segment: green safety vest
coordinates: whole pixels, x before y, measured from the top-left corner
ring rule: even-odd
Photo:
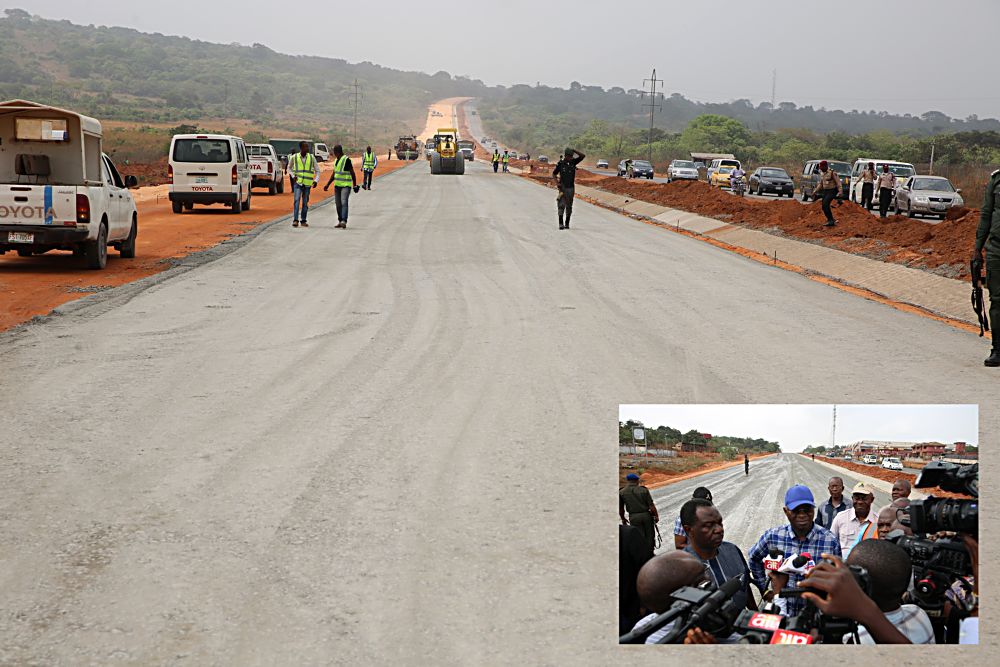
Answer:
[[[509,161],[509,155],[505,154],[502,159],[502,160],[504,163],[508,163]]]
[[[347,155],[343,155],[335,162],[334,173],[334,183],[335,187],[351,187],[353,183],[352,179],[351,172],[346,170],[346,163],[348,159]]]
[[[372,153],[365,153],[363,156],[363,169],[368,170],[373,170],[375,165],[375,155]]]
[[[292,158],[292,173],[295,177],[297,182],[304,187],[311,187],[315,180],[315,164],[313,155],[309,152],[303,160],[301,153],[295,153]]]
[[[493,156],[493,161],[495,162],[499,162],[500,160],[500,154],[495,152]]]

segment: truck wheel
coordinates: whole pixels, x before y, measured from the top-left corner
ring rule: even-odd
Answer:
[[[242,210],[246,211],[250,211],[251,201],[251,194],[249,190],[248,189],[247,197],[245,201],[242,205]]]
[[[184,210],[188,211],[192,211],[193,209],[194,203],[192,202],[188,202],[184,203]]]
[[[102,220],[98,233],[97,239],[89,242],[85,245],[85,259],[87,268],[96,270],[105,268],[107,260],[107,223]]]
[[[234,213],[240,213],[242,210],[242,204],[239,193],[233,196],[235,197],[231,203],[231,211]]]
[[[454,173],[458,175],[463,175],[465,172],[465,160],[458,156],[456,160],[456,165]]]
[[[177,201],[172,201],[172,212],[175,214],[181,214],[183,210],[183,206],[181,202]]]
[[[137,221],[134,216],[133,219],[129,235],[121,244],[119,249],[120,257],[128,259],[135,258],[136,254],[137,225]]]
[[[277,186],[274,180],[271,180],[268,185],[268,194],[272,196],[276,194],[277,190]]]
[[[277,192],[279,193],[283,193],[284,191],[284,178],[282,175],[282,178],[278,180],[277,187]]]
[[[430,165],[431,173],[436,175],[442,173],[441,168],[442,170],[441,158],[440,154],[436,153],[431,154]]]

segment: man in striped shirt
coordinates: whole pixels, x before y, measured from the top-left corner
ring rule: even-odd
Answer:
[[[766,531],[748,553],[749,570],[759,590],[767,590],[768,582],[763,560],[772,550],[781,552],[786,559],[807,552],[818,562],[821,552],[841,556],[840,544],[830,531],[814,524],[815,504],[813,495],[809,488],[803,485],[795,485],[786,491],[783,510],[789,523]],[[785,599],[788,615],[797,615],[804,609],[805,603],[798,596]],[[793,572],[788,574],[788,587],[796,587],[804,576]],[[766,597],[770,599],[774,595],[770,591]]]

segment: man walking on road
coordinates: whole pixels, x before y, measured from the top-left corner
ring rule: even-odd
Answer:
[[[497,173],[499,165],[501,158],[499,151],[495,149],[492,157],[492,161],[493,169],[494,173]]]
[[[348,203],[350,194],[352,190],[356,193],[360,190],[356,182],[356,175],[350,158],[344,154],[342,146],[338,144],[333,149],[335,160],[334,172],[328,182],[324,187],[325,192],[333,183],[335,188],[334,193],[335,202],[338,218],[337,228],[346,228],[348,217]]]
[[[508,151],[504,150],[502,157],[503,171],[505,173],[509,173],[509,156]]]
[[[679,550],[684,549],[688,544],[688,537],[682,523],[680,515],[678,515],[675,521],[673,532],[675,548]],[[710,490],[705,487],[701,486],[693,490],[692,499],[701,499],[705,500],[711,504],[713,500]]]
[[[740,549],[734,544],[724,541],[723,519],[719,510],[706,499],[691,499],[683,505],[680,512],[680,518],[689,538],[689,543],[684,550],[699,559],[704,565],[717,586],[721,586],[730,579],[742,577],[744,586],[733,597],[737,609],[749,608],[753,609],[757,608],[754,598],[750,593],[750,575],[748,566]]]
[[[830,531],[834,517],[848,509],[848,506],[843,497],[844,483],[841,477],[836,476],[829,478],[828,485],[828,489],[830,496],[827,501],[817,508],[816,524]]]
[[[747,453],[744,453],[744,458],[745,476],[748,476],[749,472],[749,458]]]
[[[861,173],[862,188],[861,199],[861,206],[871,212],[873,201],[874,185],[877,178],[875,167],[873,162],[869,162],[867,166]]]
[[[292,227],[299,227],[301,219],[301,227],[308,227],[307,218],[309,201],[311,190],[318,185],[319,171],[315,156],[311,153],[307,142],[300,142],[300,152],[293,155],[289,161],[290,177],[293,189],[293,220]]]
[[[879,198],[879,210],[880,218],[886,218],[888,211],[895,189],[895,176],[889,169],[889,165],[883,165],[883,172],[878,176],[877,183]]]
[[[373,153],[372,149],[369,145],[363,155],[363,181],[362,188],[369,191],[371,190],[371,184],[374,171],[378,163],[377,156]]]
[[[848,555],[857,542],[876,537],[877,533],[878,515],[871,507],[874,500],[874,494],[862,481],[852,488],[853,511],[840,512],[833,520],[830,531],[838,540],[844,557]]]
[[[986,286],[990,296],[989,319],[991,324],[1000,322],[1000,168],[992,173],[985,190],[985,195],[977,230],[972,262],[982,264],[985,249]],[[1000,349],[999,336],[994,332],[991,354],[984,362],[985,367],[1000,367]]]
[[[836,223],[831,210],[831,204],[837,197],[841,195],[842,189],[841,183],[839,175],[829,168],[828,161],[824,160],[819,163],[820,175],[816,188],[816,192],[822,203],[822,209],[827,221],[825,226],[830,227],[834,226]]]
[[[619,509],[622,525],[631,525],[642,530],[649,553],[653,553],[655,546],[655,525],[659,520],[657,509],[649,491],[646,487],[639,484],[639,476],[634,473],[629,473],[626,478],[626,486],[621,488],[619,492]],[[625,517],[626,509],[629,516]]]
[[[556,165],[553,171],[553,176],[558,191],[557,200],[557,206],[559,225],[559,229],[569,229],[572,212],[575,188],[575,177],[577,166],[584,159],[585,155],[572,148],[566,148],[563,157]]]
[[[906,498],[908,499],[911,492],[911,485],[908,480],[901,478],[894,482],[891,493],[892,499],[894,502],[900,498]]]
[[[836,538],[826,529],[814,524],[815,502],[811,491],[805,485],[795,485],[786,491],[783,511],[788,520],[787,524],[766,530],[748,553],[748,563],[751,574],[758,587],[762,591],[766,590],[769,580],[766,574],[763,560],[773,550],[782,553],[784,559],[807,552],[815,558],[819,558],[819,554],[824,553],[841,556],[841,548]],[[805,603],[798,596],[785,599],[787,615],[792,616],[802,613]],[[793,572],[789,576],[788,586],[795,587],[803,579],[803,575]]]

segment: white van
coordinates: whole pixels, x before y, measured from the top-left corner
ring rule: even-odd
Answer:
[[[180,214],[184,209],[191,210],[194,204],[228,204],[234,213],[250,209],[251,197],[251,173],[247,151],[243,140],[236,136],[205,134],[174,135],[171,142],[168,166],[170,181],[169,196],[174,214]]]
[[[861,175],[870,161],[874,164],[877,175],[883,172],[883,165],[888,165],[890,172],[896,176],[897,186],[901,186],[906,179],[917,174],[913,164],[889,160],[882,160],[865,158],[856,160],[852,168],[851,175],[850,200],[861,203],[862,182]],[[874,198],[877,204],[878,192],[874,192]],[[895,198],[895,192],[890,203],[891,206]]]
[[[330,152],[326,144],[322,143],[316,143],[314,147],[314,152],[318,161],[324,162],[330,160]]]
[[[741,163],[738,159],[732,158],[718,158],[712,160],[707,169],[707,173],[706,174],[708,182],[711,183],[711,175],[721,167],[733,167],[737,169],[742,169]]]

